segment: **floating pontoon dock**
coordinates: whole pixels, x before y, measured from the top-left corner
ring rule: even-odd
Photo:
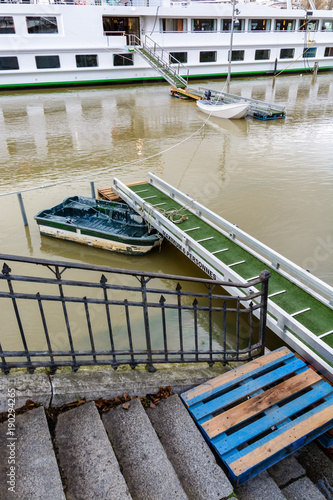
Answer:
[[[233,103],[243,101],[249,102],[249,110],[248,115],[263,121],[285,118],[286,114],[284,106],[244,97],[237,95],[211,89],[200,87],[196,88],[192,87],[187,87],[184,89],[171,87],[171,94],[198,100],[202,99],[206,91],[210,93],[212,100],[218,101],[221,100],[226,103]]]
[[[149,173],[149,181],[127,186],[115,178],[113,182],[113,190],[164,236],[205,272],[214,279],[247,283],[257,277],[263,269],[269,269],[270,273],[267,326],[285,342],[314,366],[322,374],[333,382],[333,288],[241,230],[221,217],[154,175]],[[247,292],[237,288],[237,293],[241,296],[245,296]]]

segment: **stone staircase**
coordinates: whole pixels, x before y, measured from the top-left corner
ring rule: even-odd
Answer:
[[[277,499],[320,500],[332,498],[333,476],[332,461],[313,443],[309,444],[310,454],[303,448],[298,454],[287,458],[234,491],[222,468],[209,448],[177,394],[163,400],[154,408],[145,409],[138,398],[100,414],[93,401],[59,414],[55,426],[49,424],[43,405],[15,417],[15,441],[8,432],[9,428],[7,420],[0,425],[0,500],[8,500],[16,497],[24,500],[108,500],[218,500],[237,495],[238,500],[273,500]],[[314,464],[318,465],[322,475],[321,480],[315,474],[311,477]],[[15,461],[15,471],[8,462],[12,457]],[[9,490],[12,483],[15,490]]]

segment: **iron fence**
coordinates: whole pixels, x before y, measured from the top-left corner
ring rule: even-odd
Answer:
[[[69,366],[76,372],[80,366],[99,365],[110,365],[115,369],[126,364],[133,368],[144,363],[150,371],[155,371],[154,363],[170,363],[207,362],[210,366],[217,362],[227,363],[231,361],[249,360],[263,353],[265,342],[265,334],[269,272],[264,270],[257,279],[245,284],[121,269],[0,254],[0,313],[1,317],[0,366],[3,373],[8,374],[12,368],[25,367],[31,374],[37,367],[47,367],[53,373],[60,367]],[[229,296],[223,290],[223,286],[234,287],[240,291],[240,296]]]

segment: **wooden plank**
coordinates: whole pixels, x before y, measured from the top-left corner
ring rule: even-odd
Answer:
[[[282,408],[276,407],[253,422],[249,423],[244,427],[230,434],[223,433],[216,437],[212,441],[214,447],[221,457],[231,462],[239,458],[264,443],[275,437],[276,429],[277,426],[283,430],[283,426],[288,425],[291,419],[303,409],[307,409],[308,413],[312,409],[311,405],[316,404],[323,398],[332,397],[332,392],[324,382],[322,381],[312,390],[300,396],[286,404]],[[238,448],[244,445],[248,446],[242,454]],[[264,434],[267,434],[264,441],[260,436]],[[249,441],[253,441],[252,445],[248,445]]]
[[[305,388],[320,381],[321,377],[309,368],[307,371],[293,377],[248,400],[202,424],[202,427],[210,438],[212,438],[242,422],[264,411],[293,394],[295,394]]]
[[[255,378],[254,380],[250,379],[247,383],[239,386],[238,387],[211,400],[206,403],[194,408],[190,409],[194,417],[199,420],[230,405],[235,403],[241,399],[248,396],[269,385],[305,367],[303,362],[293,357],[288,364],[286,364],[260,377]]]
[[[328,423],[333,419],[332,404],[320,411],[318,411],[296,425],[277,436],[244,456],[229,464],[229,466],[237,477],[238,476],[249,470],[290,445],[305,436]]]
[[[171,93],[176,94],[180,94],[193,99],[196,100],[201,100],[201,95],[194,94],[185,89],[171,87]]]
[[[113,191],[113,187],[109,186],[104,188],[100,188],[97,190],[98,196],[98,198],[103,199],[110,201],[119,201],[122,199]],[[142,181],[138,181],[126,184],[128,186],[134,186],[143,184],[147,184],[147,183],[146,179]]]
[[[250,362],[245,365],[229,371],[190,390],[183,394],[182,393],[182,398],[187,405],[191,406],[197,402],[198,400],[212,395],[216,389],[220,390],[221,386],[225,386],[228,384],[234,383],[237,379],[247,376],[256,369],[264,367],[270,363],[279,361],[285,356],[291,356],[293,355],[287,347],[283,347],[268,354],[260,357]]]
[[[116,201],[120,199],[118,195],[117,195],[112,191],[111,187],[106,187],[108,188],[101,188],[97,190],[99,200],[100,199],[102,199],[110,201]]]

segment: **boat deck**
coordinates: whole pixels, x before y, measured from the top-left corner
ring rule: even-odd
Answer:
[[[148,237],[149,235],[146,227],[131,227],[130,233],[127,225],[121,222],[116,222],[108,217],[102,218],[85,216],[79,217],[79,216],[68,218],[64,221],[64,217],[53,216],[52,221],[61,224],[65,224],[72,227],[76,230],[76,228],[82,231],[86,230],[93,231],[107,235],[112,231],[112,235],[136,238]]]
[[[217,279],[244,282],[248,282],[258,277],[262,270],[269,269],[271,276],[269,283],[268,326],[286,342],[308,360],[330,379],[333,380],[333,311],[330,304],[333,298],[333,289],[294,264],[296,277],[282,268],[294,265],[268,248],[268,255],[261,255],[258,250],[264,253],[267,248],[245,233],[196,202],[151,174],[150,181],[145,184],[126,186],[114,179],[114,190],[136,210],[142,214],[154,227],[210,276]],[[245,242],[241,240],[243,235],[246,235]]]
[[[53,208],[42,211],[36,217],[38,223],[44,225],[49,225],[62,227],[68,231],[92,232],[101,233],[107,237],[111,235],[121,238],[149,238],[149,230],[147,225],[143,223],[141,218],[134,213],[130,216],[128,207],[122,203],[110,203],[110,201],[87,199],[77,197],[73,197]]]

